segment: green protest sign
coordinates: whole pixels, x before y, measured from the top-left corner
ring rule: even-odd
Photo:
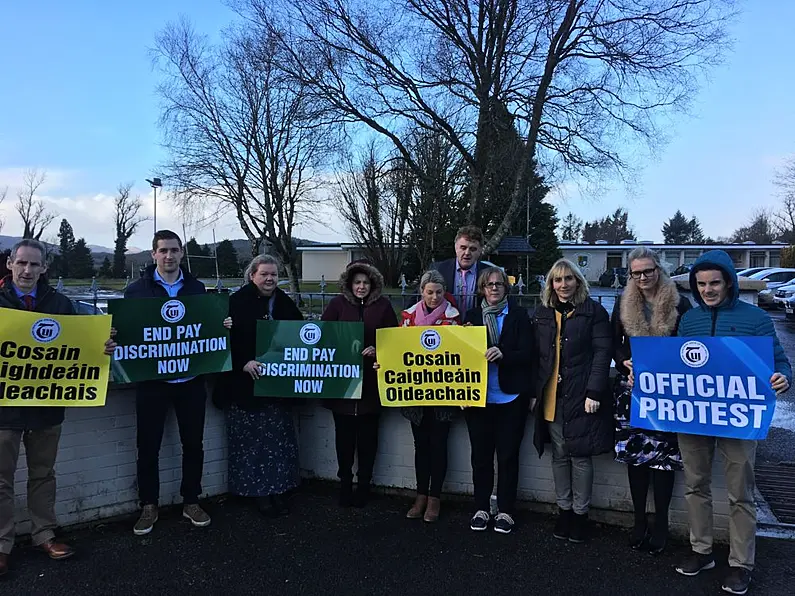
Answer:
[[[171,298],[145,298],[109,300],[108,311],[113,317],[113,327],[118,331],[115,339],[118,344],[111,367],[114,380],[120,383],[127,383],[149,380],[168,380],[231,370],[231,354],[229,348],[229,332],[222,324],[228,313],[228,294],[205,294]]]
[[[262,320],[257,322],[257,360],[262,363],[259,380],[255,381],[255,394],[261,396],[282,397],[344,398],[361,399],[362,377],[363,324],[347,322],[314,322]]]

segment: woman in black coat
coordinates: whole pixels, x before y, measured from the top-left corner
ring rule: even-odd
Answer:
[[[267,516],[285,515],[288,511],[285,493],[299,484],[298,448],[292,413],[288,400],[254,396],[254,381],[259,378],[260,364],[256,359],[256,333],[258,320],[302,320],[303,316],[289,296],[277,287],[279,262],[270,255],[261,255],[254,258],[245,271],[244,279],[249,282],[229,297],[230,315],[236,323],[230,333],[233,370],[223,378],[221,399],[226,407],[229,470],[228,479],[230,493],[241,496],[256,498],[260,511]]]
[[[590,298],[588,284],[576,264],[561,258],[553,266],[547,275],[541,306],[536,309],[533,318],[538,366],[535,385],[536,427],[534,442],[539,454],[543,454],[544,444],[551,441],[553,447],[552,464],[557,501],[560,515],[554,531],[554,537],[583,543],[587,538],[587,518],[591,497],[593,478],[592,456],[613,451],[613,426],[611,402],[607,395],[612,349],[612,335],[608,314],[600,304]]]
[[[465,408],[465,417],[470,437],[475,505],[476,511],[470,522],[470,529],[477,531],[487,530],[490,519],[490,501],[494,479],[494,456],[496,451],[498,472],[497,487],[497,503],[499,512],[494,519],[494,531],[509,534],[514,526],[513,515],[517,492],[519,468],[519,452],[524,433],[528,407],[527,397],[531,388],[531,377],[528,373],[532,360],[532,330],[527,311],[522,307],[508,301],[509,281],[504,271],[497,267],[489,267],[482,272],[478,280],[478,292],[483,298],[479,306],[467,312],[464,325],[486,326],[488,348],[485,354],[488,365],[486,406]]]

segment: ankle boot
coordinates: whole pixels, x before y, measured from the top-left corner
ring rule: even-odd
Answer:
[[[405,516],[409,519],[418,519],[422,518],[428,503],[428,498],[426,495],[422,495],[418,494],[415,499],[414,503]]]
[[[423,519],[426,522],[432,523],[437,521],[439,517],[440,511],[440,498],[436,497],[428,497],[427,508]]]
[[[648,550],[649,554],[656,556],[661,554],[666,547],[668,534],[668,526],[667,521],[659,520],[655,520],[655,524],[648,543]]]
[[[370,492],[370,484],[369,480],[365,481],[359,480],[357,486],[353,499],[353,506],[359,508],[365,507],[369,500]]]
[[[339,505],[342,507],[351,507],[353,504],[353,492],[352,479],[341,479],[340,493],[339,498]]]

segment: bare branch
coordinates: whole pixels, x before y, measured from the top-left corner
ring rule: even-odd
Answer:
[[[363,124],[389,141],[418,178],[424,174],[411,153],[409,131],[419,130],[442,135],[466,165],[469,182],[469,220],[492,197],[486,179],[498,106],[504,106],[525,139],[512,199],[503,219],[485,248],[487,252],[499,244],[523,199],[535,161],[547,172],[554,169],[591,178],[626,171],[631,165],[626,149],[628,139],[639,139],[652,148],[665,139],[657,124],[659,117],[685,109],[695,92],[699,73],[718,62],[727,45],[725,25],[733,10],[733,0],[510,0],[474,3],[462,0],[237,0],[236,7],[250,22],[266,30],[275,13],[290,23],[275,35],[286,58],[283,68],[320,100],[337,122]]]
[[[55,214],[49,211],[41,200],[36,196],[39,189],[46,179],[46,171],[40,171],[36,169],[29,169],[23,175],[23,186],[17,193],[18,200],[15,208],[23,223],[23,238],[40,239],[42,234],[55,218]]]

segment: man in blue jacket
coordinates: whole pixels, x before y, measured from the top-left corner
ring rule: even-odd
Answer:
[[[210,525],[210,516],[198,505],[203,467],[203,433],[205,420],[206,390],[201,376],[165,381],[150,381],[139,383],[136,389],[137,441],[138,452],[137,471],[139,495],[143,512],[134,527],[135,535],[144,535],[150,532],[158,518],[159,481],[159,456],[166,416],[172,404],[175,410],[182,446],[182,478],[180,492],[183,499],[183,514],[194,526],[203,527]],[[124,294],[124,298],[170,297],[204,294],[206,290],[204,284],[179,266],[184,254],[182,242],[177,234],[167,229],[155,232],[151,254],[156,263],[146,268],[142,276],[128,287]],[[231,327],[231,318],[224,321],[225,326]]]
[[[755,557],[756,513],[754,468],[756,441],[683,434],[678,434],[683,461],[686,487],[685,492],[690,527],[692,554],[675,569],[683,575],[692,576],[715,566],[712,544],[713,515],[711,491],[711,473],[716,445],[724,460],[729,507],[730,553],[729,560],[730,572],[723,582],[722,590],[734,594],[745,594],[748,590]],[[791,366],[776,335],[772,320],[764,311],[739,299],[738,279],[731,259],[725,251],[716,250],[705,253],[695,262],[690,274],[690,286],[698,307],[689,311],[682,317],[678,331],[678,336],[771,336],[774,342],[775,371],[770,380],[772,388],[779,394],[788,390],[792,377]]]

